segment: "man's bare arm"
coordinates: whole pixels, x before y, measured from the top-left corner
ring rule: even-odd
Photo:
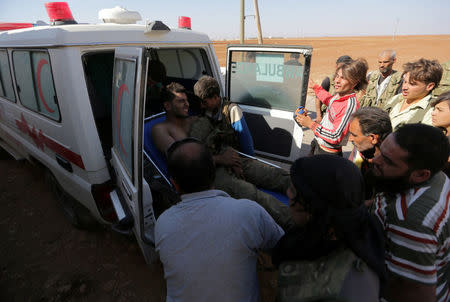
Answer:
[[[171,144],[175,141],[174,137],[171,135],[169,130],[166,124],[162,123],[154,126],[152,130],[152,135],[153,141],[160,152],[161,152],[165,155],[167,150]]]
[[[390,274],[389,279],[385,293],[384,297],[387,301],[404,302],[411,302],[436,301],[436,285],[429,285],[420,283],[400,277],[396,275]]]

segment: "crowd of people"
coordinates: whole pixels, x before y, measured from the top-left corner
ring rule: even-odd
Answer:
[[[449,170],[450,91],[434,92],[449,84],[444,81],[449,77],[437,61],[422,59],[404,64],[403,72],[392,69],[397,57],[394,50],[381,51],[378,59],[379,69],[368,74],[367,61],[343,56],[337,60],[335,73],[318,85],[310,80],[309,86],[324,106],[322,115],[317,105],[317,119],[313,120],[307,113],[297,114],[295,120],[301,126],[311,129],[314,134],[310,155],[297,159],[287,171],[239,155],[238,150],[253,148],[245,133],[246,124],[239,106],[221,99],[218,82],[213,77],[203,76],[194,87],[194,93],[200,99],[201,113],[195,116],[189,115],[189,104],[184,86],[173,82],[161,91],[161,99],[166,115],[166,121],[153,127],[152,136],[157,147],[167,158],[170,178],[181,200],[160,215],[155,226],[156,248],[163,264],[167,287],[167,301],[260,301],[256,268],[259,251],[270,253],[274,267],[278,270],[277,301],[450,301],[450,189]],[[273,196],[257,188],[287,193],[289,206],[283,204]],[[348,139],[355,146],[348,159],[343,157],[342,147]]]

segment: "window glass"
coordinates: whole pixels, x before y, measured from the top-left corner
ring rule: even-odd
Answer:
[[[34,88],[33,79],[33,74],[31,66],[31,60],[29,51],[13,51],[13,59],[14,71],[16,80],[17,88],[19,99],[23,106],[35,111],[38,111],[38,107]]]
[[[15,101],[15,97],[11,76],[8,57],[7,52],[4,50],[0,50],[0,96],[4,97],[12,101]]]
[[[33,64],[33,72],[35,87],[35,93],[38,104],[39,112],[42,114],[57,120],[60,118],[56,95],[53,84],[53,80],[50,63],[49,57],[46,52],[31,52],[31,56]]]
[[[113,127],[114,131],[113,140],[113,145],[115,149],[126,169],[129,175],[133,180],[133,128],[135,84],[136,66],[136,61],[133,61],[121,59],[115,59],[115,68],[113,94]]]
[[[159,49],[157,51],[158,57],[163,64],[165,65],[168,77],[177,78],[198,80],[201,76],[206,74],[210,74],[210,69],[208,65],[206,65],[203,59],[206,55],[202,49]]]
[[[230,100],[237,103],[260,107],[293,111],[300,102],[304,75],[304,69],[305,59],[303,55],[299,53],[285,52],[260,52],[232,51],[231,56],[230,77],[229,90]]]

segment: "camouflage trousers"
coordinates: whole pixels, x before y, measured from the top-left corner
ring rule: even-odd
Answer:
[[[282,169],[273,167],[262,163],[256,160],[244,158],[242,161],[243,174],[245,179],[238,178],[234,174],[223,167],[217,167],[216,172],[216,176],[214,184],[215,188],[226,192],[234,198],[239,199],[243,198],[255,201],[264,208],[281,227],[285,230],[292,228],[294,224],[290,214],[288,206],[282,203],[276,198],[256,188],[258,187],[285,194],[290,182],[289,172]]]

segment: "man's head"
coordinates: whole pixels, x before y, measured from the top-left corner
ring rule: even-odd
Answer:
[[[300,58],[300,54],[298,53],[291,53],[290,55],[290,59],[297,60]]]
[[[393,50],[388,49],[381,52],[378,57],[378,62],[379,70],[382,74],[384,77],[388,76],[392,73],[393,67],[393,65],[396,61],[396,52]]]
[[[180,84],[173,82],[161,90],[161,95],[160,95],[163,106],[168,115],[169,114],[180,118],[189,116],[189,103],[187,97],[185,88]]]
[[[204,110],[213,114],[217,113],[221,106],[220,89],[218,82],[214,78],[210,76],[202,76],[197,82],[194,86],[194,94],[201,99],[201,105]]]
[[[187,138],[182,140],[174,142],[169,148],[167,152],[168,164],[168,171],[175,186],[178,192],[183,194],[204,191],[212,188],[215,177],[215,168],[212,156],[204,144],[197,140],[192,138]]]
[[[352,116],[349,132],[350,132],[349,139],[356,148],[356,149],[364,154],[364,152],[373,151],[369,153],[375,154],[375,148],[379,148],[382,142],[392,131],[392,125],[388,113],[381,109],[376,107],[364,107],[358,109]],[[370,158],[374,155],[366,157]]]
[[[415,101],[421,99],[431,92],[439,83],[442,77],[443,71],[442,67],[437,60],[427,60],[423,58],[417,61],[404,64],[404,75],[402,89],[402,94],[404,98],[410,101]]]
[[[367,85],[366,72],[367,74],[368,65],[366,60],[362,58],[358,58],[360,59],[350,61],[346,61],[338,64],[334,80],[335,86],[335,91],[343,95],[351,91],[355,90],[359,90]]]
[[[442,131],[434,127],[422,124],[406,124],[390,135],[384,140],[381,146],[380,154],[373,159],[374,168],[373,173],[378,180],[376,184],[381,189],[378,191],[400,192],[408,188],[417,186],[428,180],[436,173],[443,168],[449,157],[450,149],[448,141]]]
[[[344,63],[348,63],[354,60],[349,56],[347,55],[343,55],[339,57],[336,61],[336,68],[339,64]]]

